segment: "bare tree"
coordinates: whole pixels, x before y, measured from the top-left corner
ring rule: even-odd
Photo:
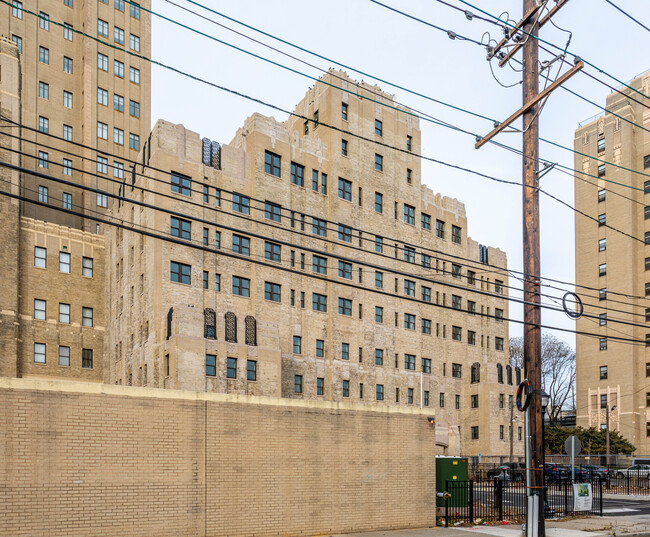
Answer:
[[[551,422],[558,421],[561,411],[567,407],[574,408],[573,396],[576,376],[575,351],[567,344],[550,333],[542,333],[542,385],[544,389],[550,396],[550,402],[547,411]],[[510,341],[510,364],[514,367],[523,367],[523,338],[513,337]]]

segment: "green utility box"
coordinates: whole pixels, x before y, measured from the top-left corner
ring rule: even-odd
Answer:
[[[453,486],[450,486],[448,491],[452,496],[448,502],[455,507],[467,507],[468,503],[468,459],[459,457],[436,456],[436,492],[442,492],[446,491],[446,481],[455,482]],[[437,506],[445,506],[445,501],[442,497],[437,497]]]

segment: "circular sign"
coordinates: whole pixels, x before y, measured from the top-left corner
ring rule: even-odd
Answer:
[[[530,383],[526,378],[520,384],[517,390],[516,399],[516,404],[519,411],[526,411],[530,403],[532,393],[532,389]]]

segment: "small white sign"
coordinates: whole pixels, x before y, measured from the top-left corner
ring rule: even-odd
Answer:
[[[574,512],[585,511],[591,511],[592,507],[593,500],[591,484],[573,484],[574,508]]]

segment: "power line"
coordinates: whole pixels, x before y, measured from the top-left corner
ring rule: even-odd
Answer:
[[[164,170],[154,167],[149,164],[140,163],[129,159],[125,159],[108,152],[98,150],[78,142],[72,142],[66,141],[59,137],[50,133],[42,133],[36,129],[23,125],[23,127],[34,132],[63,141],[69,144],[83,147],[114,158],[119,158],[134,165],[131,172],[134,176],[138,175],[149,178],[166,185],[170,187],[170,182],[165,180],[154,177],[150,177],[142,174],[135,171],[135,166],[140,165],[144,168],[148,168],[154,171],[168,175],[172,172],[168,170]],[[422,252],[425,251],[447,257],[449,261],[456,259],[470,263],[473,265],[464,264],[467,267],[478,269],[483,272],[490,272],[497,273],[493,270],[486,270],[485,265],[474,260],[456,255],[429,248],[425,248],[415,244],[395,239],[391,237],[382,237],[388,240],[393,241],[396,249],[404,251],[406,248],[397,246],[398,241],[406,246],[411,245],[414,249],[418,249]],[[10,134],[4,134],[7,136],[19,139],[24,141],[41,147],[50,149],[61,152],[87,160],[94,160],[88,157],[66,150],[61,150],[57,148],[31,140]],[[495,265],[487,265],[499,271],[498,274],[503,273],[504,277],[505,275],[518,272],[511,269],[502,268]],[[369,238],[374,235],[366,230],[359,230],[360,235],[364,233],[367,235],[362,239],[374,245],[374,239]],[[563,282],[559,280],[554,280],[546,278],[547,280],[597,291],[601,290],[567,282]],[[110,181],[119,183],[121,182],[109,178],[105,178],[101,175],[79,170],[83,173],[97,177],[106,179]],[[338,229],[336,223],[325,220],[324,221],[335,226],[327,229],[336,233]],[[610,308],[597,307],[599,310],[608,309],[612,311],[616,311],[622,313],[628,313],[634,315],[632,312],[627,312]],[[285,211],[290,214],[295,212],[287,208],[280,206],[281,211]],[[249,198],[261,204],[265,204],[265,200],[261,200],[256,198]],[[523,290],[521,289],[506,285],[505,287],[519,291]],[[265,208],[252,206],[256,210],[265,211]],[[235,192],[225,189],[221,189],[221,192],[227,192],[232,194]],[[16,124],[13,121],[0,115],[4,120]],[[309,217],[313,219],[314,216],[302,213],[299,214]],[[33,154],[25,154],[32,158],[36,158]],[[436,258],[434,255],[434,259],[445,261],[443,258]],[[624,296],[629,298],[630,295],[620,293]],[[382,257],[391,257],[384,254],[381,254]],[[200,185],[204,185],[198,181],[194,181]],[[547,284],[548,287],[553,288],[555,287]],[[627,303],[619,302],[626,305],[631,305]],[[218,212],[224,212],[222,211],[214,208]],[[611,294],[619,294],[612,291]],[[618,302],[620,301],[610,300],[612,302]],[[165,195],[169,197],[175,198],[170,195]],[[592,298],[598,298],[593,296],[589,295]],[[469,281],[469,276],[465,276]],[[559,291],[564,289],[557,288]],[[646,298],[638,296],[641,299]],[[302,234],[296,230],[295,232]],[[322,239],[329,243],[326,239]],[[643,314],[637,314],[640,316]]]
[[[637,19],[609,0],[605,0],[605,1],[620,12],[633,21],[643,28],[647,31],[650,32],[650,28],[642,23]]]
[[[128,222],[131,226],[121,223],[112,222],[98,217],[63,208],[53,207],[46,203],[31,199],[21,195],[1,190],[0,194],[14,199],[52,209],[69,214],[122,229],[187,247],[242,260],[254,264],[286,272],[296,273],[310,278],[385,296],[396,297],[393,293],[370,287],[370,288],[321,276],[307,272],[303,272],[279,265],[253,260],[248,257],[212,248],[208,246],[189,243],[185,240],[140,229],[133,227],[134,223],[121,219],[122,222]],[[443,309],[459,311],[453,307],[424,301],[414,297],[399,295],[399,299],[424,305],[428,305]],[[545,325],[540,326],[545,329],[554,330],[592,337],[602,338],[602,335]],[[498,318],[494,315],[475,312],[473,315],[523,324],[530,324],[520,320],[507,318]],[[609,338],[622,342],[638,344],[644,342],[630,338],[615,337]],[[113,197],[137,204],[136,200],[110,195]],[[24,169],[25,173],[34,174],[31,170]],[[97,190],[90,187],[81,187],[88,190]],[[161,207],[150,207],[156,210],[161,210]]]

